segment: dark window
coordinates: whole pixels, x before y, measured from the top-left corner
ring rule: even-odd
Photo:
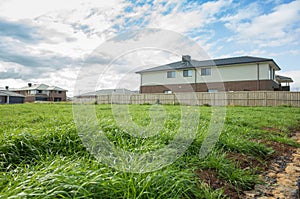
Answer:
[[[37,90],[37,93],[40,94],[42,93],[42,90]]]
[[[175,73],[176,75],[175,71],[168,71],[167,74],[167,78],[175,78]]]
[[[61,92],[63,91],[58,91],[59,94],[63,93]]]
[[[54,98],[54,100],[55,102],[60,101],[61,101],[61,98]]]
[[[210,76],[211,74],[211,68],[204,68],[202,69],[201,70],[201,75],[204,76]]]
[[[35,101],[48,101],[48,98],[46,97],[35,97]]]
[[[192,77],[192,70],[183,70],[183,76],[186,77]]]

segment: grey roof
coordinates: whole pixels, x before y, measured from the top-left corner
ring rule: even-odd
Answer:
[[[18,91],[25,90],[47,90],[62,91],[68,91],[66,90],[56,86],[51,86],[44,84],[32,84],[32,86],[31,87],[27,86],[20,88],[9,89],[12,90]]]
[[[276,80],[281,83],[284,82],[282,83],[289,82],[293,82],[292,78],[284,76],[278,75],[276,75]]]
[[[137,93],[136,91],[132,91],[124,88],[119,88],[121,89],[103,89],[92,92],[84,93],[79,96],[96,96],[100,95],[117,94],[132,94]]]
[[[254,63],[269,62],[278,70],[280,70],[280,68],[273,59],[268,58],[264,58],[248,56],[243,56],[239,57],[235,57],[218,59],[204,60],[202,61],[192,60],[189,62],[185,62],[181,61],[175,62],[168,64],[155,67],[135,72],[138,73],[168,70],[176,70],[194,68],[202,67],[215,66],[222,66],[238,64],[250,63]]]
[[[0,90],[0,96],[6,96],[19,97],[23,97],[25,96],[11,91],[5,90]]]

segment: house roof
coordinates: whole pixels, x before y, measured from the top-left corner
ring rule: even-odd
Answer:
[[[5,90],[0,90],[0,96],[4,96],[19,97],[23,97],[25,96],[11,91]]]
[[[26,86],[21,88],[15,88],[10,90],[14,90],[17,91],[32,90],[46,90],[53,91],[51,90],[58,91],[68,91],[66,90],[56,86],[51,86],[44,84],[32,84],[32,86],[28,87],[30,86]]]
[[[278,75],[276,75],[276,79],[278,82],[282,83],[291,82],[289,83],[293,82],[292,78],[284,76]]]
[[[243,56],[239,57],[233,57],[229,58],[215,59],[199,61],[195,60],[187,61],[181,61],[175,62],[168,64],[155,67],[135,72],[140,73],[157,71],[172,70],[176,70],[194,68],[202,67],[215,66],[222,66],[240,64],[250,63],[254,63],[269,62],[275,69],[280,70],[280,68],[273,59],[268,58],[264,58],[248,56]]]
[[[137,92],[129,90],[124,88],[119,88],[121,89],[104,89],[98,90],[94,92],[91,92],[80,94],[80,96],[96,96],[101,95],[116,94],[130,94],[137,93]]]

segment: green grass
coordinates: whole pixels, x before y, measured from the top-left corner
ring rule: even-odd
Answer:
[[[255,140],[270,140],[298,147],[300,146],[288,137],[290,127],[297,126],[300,119],[300,109],[288,107],[227,107],[227,115],[221,136],[212,152],[204,159],[198,158],[200,148],[210,123],[212,107],[189,107],[193,109],[200,109],[200,121],[196,137],[183,155],[172,164],[156,171],[145,173],[126,173],[111,167],[99,161],[89,153],[82,143],[73,120],[72,104],[34,104],[0,105],[0,198],[222,198],[226,197],[222,189],[214,190],[201,181],[196,174],[196,170],[214,169],[217,173],[217,177],[233,185],[239,190],[251,189],[255,184],[260,182],[255,168],[242,169],[236,162],[227,158],[226,153],[230,151],[253,156],[262,161],[271,155],[275,150]],[[96,105],[97,119],[107,138],[116,146],[129,152],[142,153],[154,151],[167,145],[171,142],[180,126],[179,122],[181,115],[180,106],[164,106],[166,119],[158,133],[147,138],[132,136],[114,120],[110,105]],[[151,105],[131,105],[129,108],[132,119],[135,123],[144,126],[150,125],[151,119]],[[276,129],[275,131],[264,130],[265,127]]]

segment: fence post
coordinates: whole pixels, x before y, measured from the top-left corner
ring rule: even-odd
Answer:
[[[175,105],[176,98],[175,94],[171,94],[173,95],[173,105]]]
[[[264,92],[265,98],[265,103],[264,104],[266,108],[267,105],[267,91]]]
[[[249,91],[247,91],[247,105],[248,107],[250,103],[249,100],[250,102],[249,95]]]

